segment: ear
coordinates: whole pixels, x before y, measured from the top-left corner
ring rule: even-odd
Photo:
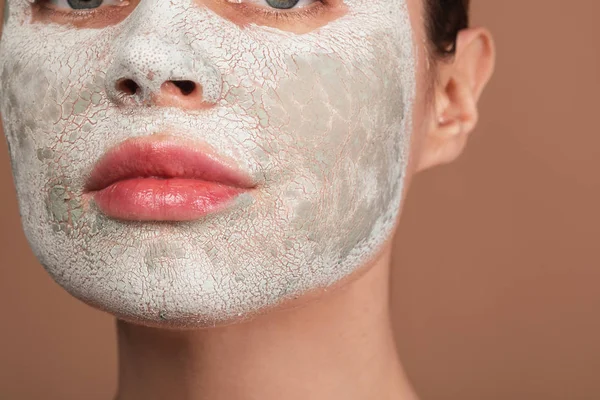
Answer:
[[[493,73],[495,61],[495,50],[493,40],[488,30],[481,28],[471,28],[460,31],[457,38],[455,56],[449,61],[443,60],[439,62],[438,70],[439,74],[434,92],[435,100],[435,108],[433,112],[433,116],[427,124],[427,134],[422,147],[417,170],[423,170],[433,166],[450,162],[456,159],[463,151],[469,134],[474,128],[478,120],[478,113],[477,104],[484,88]]]

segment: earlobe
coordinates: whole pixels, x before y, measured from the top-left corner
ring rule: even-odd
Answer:
[[[438,165],[448,163],[456,159],[462,152],[465,146],[469,135],[477,124],[478,118],[478,111],[477,104],[484,88],[491,76],[494,68],[495,51],[491,34],[483,28],[469,28],[461,31],[457,38],[455,55],[450,61],[440,60],[438,65],[439,77],[437,86],[435,90],[435,106],[421,152],[417,169],[422,170]]]

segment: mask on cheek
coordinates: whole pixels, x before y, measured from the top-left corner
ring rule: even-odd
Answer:
[[[56,281],[77,298],[122,318],[147,324],[178,326],[209,326],[251,316],[312,290],[332,285],[372,260],[392,233],[400,207],[411,132],[411,115],[415,92],[415,65],[411,27],[405,0],[348,0],[346,15],[303,35],[258,25],[240,26],[203,6],[184,0],[142,0],[125,20],[105,27],[80,28],[54,23],[33,22],[28,2],[14,4],[0,44],[0,107],[10,151],[24,229],[36,256]]]

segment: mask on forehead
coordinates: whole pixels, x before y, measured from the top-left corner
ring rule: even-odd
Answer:
[[[202,326],[224,323],[256,314],[315,289],[326,288],[352,273],[375,257],[392,232],[400,207],[411,133],[411,115],[415,92],[413,38],[405,1],[347,0],[343,12],[324,25],[294,33],[268,23],[248,21],[247,7],[272,7],[274,0],[246,2],[170,0],[141,0],[122,21],[86,26],[45,20],[38,6],[23,0],[10,0],[10,12],[0,44],[0,108],[8,141],[24,230],[36,255],[52,277],[75,297],[124,319],[155,325]],[[317,18],[324,6],[301,0],[312,9],[301,18]],[[68,0],[52,0],[55,7],[69,5]]]

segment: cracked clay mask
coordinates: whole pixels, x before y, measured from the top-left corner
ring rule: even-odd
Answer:
[[[135,4],[108,0],[9,0],[0,46],[0,107],[9,148],[24,230],[36,256],[55,280],[75,297],[124,319],[155,325],[208,326],[250,316],[310,291],[330,286],[372,260],[392,233],[400,207],[409,148],[416,78],[413,38],[406,0],[241,0],[142,0]],[[222,182],[207,189],[197,179],[191,187],[188,179],[166,179],[191,173],[194,180],[213,167],[194,167],[194,154],[205,152],[250,179],[244,190],[235,191]],[[105,187],[120,176],[120,188],[108,187],[108,200],[95,196],[89,181],[94,172]],[[138,143],[117,155],[99,171],[95,166],[122,143]],[[202,212],[193,215],[163,204],[183,199]],[[289,23],[303,29],[285,29],[271,21],[282,21],[275,13],[288,13]],[[183,157],[160,157],[160,149],[174,145]],[[95,15],[71,8],[93,3],[101,7]],[[227,201],[211,210],[212,195],[218,191]],[[201,98],[190,106],[175,100],[193,95]],[[165,82],[192,82],[193,94],[182,85],[165,86]],[[342,10],[325,23],[329,6]],[[169,90],[174,94],[167,102],[161,93]]]

